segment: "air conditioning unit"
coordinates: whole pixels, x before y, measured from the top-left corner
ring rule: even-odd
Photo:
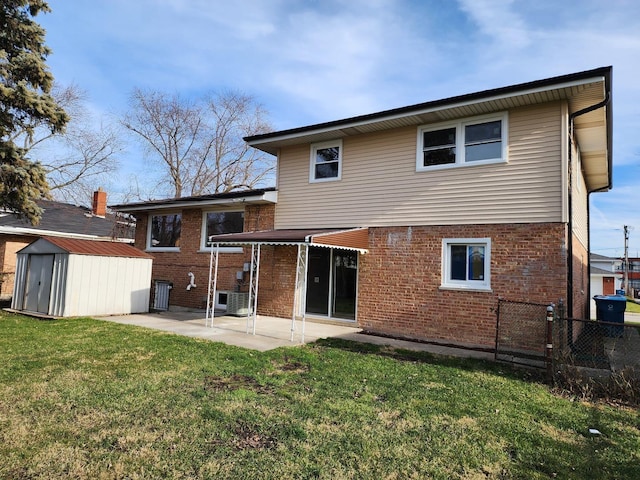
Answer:
[[[229,292],[227,296],[227,310],[226,312],[228,315],[245,316],[249,314],[249,292]]]

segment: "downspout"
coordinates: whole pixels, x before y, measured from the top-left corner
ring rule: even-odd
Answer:
[[[572,149],[574,130],[574,119],[577,117],[599,109],[609,105],[611,96],[610,91],[609,76],[605,76],[605,97],[602,101],[573,113],[569,115],[568,156],[568,233],[567,258],[567,308],[566,310],[569,317],[573,317],[573,214],[572,197],[573,187],[572,164]],[[588,192],[587,197],[587,243],[587,251],[588,273],[587,290],[589,296],[591,291],[590,236],[590,194],[594,192]],[[607,134],[610,140],[611,121],[608,117],[607,126]],[[611,188],[611,176],[612,174],[610,166],[609,171],[609,185],[601,190],[605,190]],[[609,140],[607,154],[611,159],[611,146]]]

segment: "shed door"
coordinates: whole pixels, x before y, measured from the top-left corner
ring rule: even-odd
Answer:
[[[54,255],[30,255],[27,274],[26,288],[24,302],[24,310],[48,314],[54,258]]]

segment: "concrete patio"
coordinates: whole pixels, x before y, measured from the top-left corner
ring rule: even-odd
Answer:
[[[102,320],[160,330],[186,336],[208,340],[260,351],[265,351],[281,347],[302,345],[301,326],[301,321],[296,321],[293,341],[291,341],[291,320],[258,315],[256,325],[256,334],[247,333],[247,318],[222,315],[214,318],[214,327],[206,327],[204,311],[165,311],[167,312],[112,316],[95,317]],[[491,352],[466,349],[440,345],[416,342],[364,334],[360,333],[361,329],[354,326],[329,324],[305,321],[304,343],[311,343],[322,338],[339,338],[347,340],[409,350],[427,352],[440,355],[475,358],[493,360],[495,355]]]
[[[225,343],[231,345],[262,351],[273,349],[283,346],[292,346],[302,344],[302,325],[301,321],[296,321],[293,341],[291,341],[291,319],[286,319],[259,315],[256,320],[255,336],[253,332],[252,317],[249,322],[249,333],[247,333],[247,317],[242,317],[221,315],[213,318],[213,327],[206,326],[205,311],[167,311],[154,313],[96,317],[103,320],[166,331],[181,335]],[[347,338],[353,335],[358,335],[361,329],[356,327],[317,323],[305,321],[304,343],[313,342],[321,338],[334,337]]]

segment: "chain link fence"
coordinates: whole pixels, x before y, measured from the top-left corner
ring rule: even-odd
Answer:
[[[608,316],[597,320],[567,318],[563,302],[556,306],[499,299],[497,313],[495,358],[500,361],[546,369],[548,379],[558,390],[585,399],[605,398],[611,400],[640,405],[640,324],[624,323],[624,312],[613,322]]]
[[[500,299],[498,303],[497,313],[496,342],[495,356],[496,360],[536,367],[544,367],[547,341],[547,323],[546,318],[548,305],[534,303],[511,301]]]
[[[585,398],[594,397],[612,398],[636,404],[640,403],[640,325],[624,323],[624,314],[620,322],[566,318],[563,306],[559,305],[556,311],[553,333],[553,380],[556,387]]]

